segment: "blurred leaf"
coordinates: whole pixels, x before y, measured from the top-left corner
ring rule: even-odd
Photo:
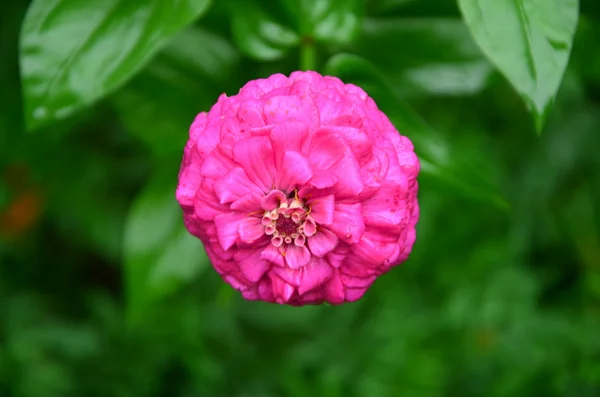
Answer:
[[[357,56],[348,54],[338,54],[330,59],[326,67],[327,73],[339,77],[347,83],[351,82],[366,90],[376,101],[381,110],[385,112],[398,130],[411,139],[421,163],[421,173],[431,176],[452,186],[467,197],[481,199],[502,208],[507,208],[508,204],[498,189],[491,181],[489,175],[482,174],[474,159],[468,157],[463,153],[454,151],[450,141],[429,125],[407,104],[391,91],[389,82],[383,77],[375,67],[365,60]]]
[[[590,51],[591,48],[595,48],[600,41],[600,25],[595,21],[589,19],[582,15],[579,20],[572,54],[571,55],[570,64],[575,66],[581,79],[594,84],[600,84],[600,52],[596,51]]]
[[[0,215],[8,204],[10,196],[10,192],[3,179],[0,179]]]
[[[34,0],[29,9],[22,27],[21,38],[21,68],[23,84],[26,123],[29,129],[34,129],[47,122],[64,117],[116,89],[146,64],[165,41],[169,37],[190,23],[209,7],[209,0],[182,0],[175,3],[167,0],[145,0],[138,2],[119,0],[56,0],[50,1]]]
[[[232,31],[234,40],[239,49],[247,55],[252,58],[263,61],[270,61],[278,59],[284,56],[287,50],[299,44],[301,39],[292,29],[284,25],[273,16],[266,11],[269,7],[265,8],[255,2],[248,0],[239,0],[232,4]]]
[[[401,95],[421,93],[458,95],[475,93],[484,88],[492,68],[471,38],[465,25],[461,20],[454,18],[412,18],[376,19],[372,18],[366,20],[363,26],[363,33],[356,46],[357,52],[375,65],[389,80]]]
[[[367,0],[367,7],[370,15],[376,15],[384,17],[396,16],[409,17],[455,17],[460,15],[457,5],[455,0]]]
[[[293,18],[298,20],[299,28],[301,35],[327,44],[347,44],[354,40],[359,33],[362,14],[362,2],[358,0],[282,0],[285,6]]]
[[[163,170],[154,177],[136,199],[127,218],[123,248],[130,320],[137,320],[145,307],[175,291],[183,285],[192,281],[208,265],[208,260],[198,239],[189,234],[183,224],[181,210],[174,197],[176,181],[176,173]]]
[[[500,1],[478,0],[458,0],[459,6],[475,40],[489,58],[507,78],[524,99],[533,114],[537,130],[541,132],[567,65],[578,20],[578,0],[520,0]]]
[[[207,111],[223,90],[238,79],[230,77],[236,76],[239,54],[226,40],[219,36],[200,28],[190,28],[175,36],[164,50],[158,54],[151,64],[128,84],[111,97],[127,130],[147,145],[156,156],[163,156],[181,152],[188,136],[187,132],[195,116],[201,111]]]

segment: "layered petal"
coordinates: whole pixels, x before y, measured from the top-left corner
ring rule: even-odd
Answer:
[[[248,178],[265,193],[269,192],[273,188],[276,171],[274,163],[273,153],[270,140],[266,137],[251,137],[253,138],[244,139],[237,142],[234,147],[233,152],[235,162],[238,163],[245,172]]]
[[[328,225],[332,224],[334,219],[335,203],[335,199],[334,195],[328,195],[326,196],[320,197],[313,199],[307,200],[307,203],[311,210],[311,216],[317,224],[322,225]]]
[[[362,205],[359,203],[335,203],[334,220],[332,224],[327,227],[336,234],[342,241],[354,244],[358,242],[362,236],[365,230],[365,226],[362,214]]]
[[[293,244],[289,244],[285,252],[285,258],[287,266],[293,269],[297,269],[301,267],[306,265],[310,260],[311,256],[310,252],[307,247],[303,246],[298,246]]]
[[[298,121],[286,122],[288,123],[274,125],[274,126],[270,132],[270,137],[274,154],[276,168],[281,169],[283,158],[284,153],[288,151],[296,152],[300,152],[308,135],[308,127],[305,123]]]
[[[250,181],[243,169],[239,167],[234,167],[220,179],[216,180],[213,186],[220,203],[223,204],[232,202],[240,198],[250,194],[257,194],[262,192],[257,185]]]
[[[280,190],[288,193],[299,187],[303,186],[306,182],[312,178],[313,174],[308,160],[299,153],[292,151],[285,151],[282,162],[277,173],[275,181],[275,187]]]
[[[315,288],[320,286],[330,278],[333,272],[333,269],[324,259],[316,257],[312,257],[311,261],[302,269],[303,273],[300,285],[298,287],[298,293],[303,294]]]
[[[237,262],[242,273],[247,280],[253,283],[255,283],[260,280],[263,275],[271,268],[271,264],[267,261],[260,258],[260,251],[252,249],[242,249],[244,250],[239,250],[235,253],[234,258]]]
[[[218,238],[219,243],[222,249],[226,251],[232,247],[239,239],[239,234],[238,229],[241,222],[248,217],[240,213],[234,212],[225,212],[216,215],[214,218],[214,222]]]
[[[314,235],[308,238],[308,246],[312,254],[317,257],[322,257],[326,255],[332,251],[337,247],[339,240],[337,236],[332,232],[324,228],[320,228]]]
[[[254,217],[246,217],[239,222],[238,231],[240,239],[246,243],[250,243],[254,242],[264,236],[264,227],[261,223],[260,218]]]

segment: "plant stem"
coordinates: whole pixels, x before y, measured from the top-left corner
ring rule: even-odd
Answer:
[[[315,62],[316,55],[316,51],[313,40],[308,38],[303,41],[301,45],[300,62],[300,69],[304,71],[310,70],[314,71],[316,67]]]

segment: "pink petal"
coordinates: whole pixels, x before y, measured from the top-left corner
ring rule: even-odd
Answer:
[[[308,238],[308,246],[312,254],[318,257],[322,257],[330,252],[335,249],[338,244],[339,240],[335,234],[324,228],[319,228],[316,234]]]
[[[338,271],[337,269],[334,269],[331,277],[324,287],[324,299],[333,304],[339,304],[343,303],[345,296],[345,290]]]
[[[242,295],[244,299],[249,300],[258,300],[259,298],[259,294],[256,287],[254,285],[253,288],[248,289],[241,292]]]
[[[274,177],[276,173],[273,157],[273,153],[270,141],[267,137],[252,137],[254,138],[243,139],[237,142],[234,147],[234,160],[242,167],[249,179],[261,189],[265,193],[269,192],[273,187]]]
[[[262,193],[260,189],[253,183],[249,179],[243,169],[239,167],[235,167],[228,172],[225,176],[214,183],[214,190],[222,204],[229,203],[249,194],[256,193]]]
[[[352,102],[327,102],[327,111],[322,111],[322,125],[331,125],[349,127],[361,128],[363,124],[363,119],[367,118],[364,108]]]
[[[251,243],[257,240],[265,235],[264,231],[264,227],[261,223],[261,219],[254,217],[247,217],[239,222],[238,230],[241,240],[247,243]]]
[[[299,296],[298,297],[298,306],[309,305],[315,305],[323,303],[323,294],[321,290],[320,289],[316,289],[312,291],[310,291]]]
[[[239,233],[238,231],[239,225],[243,219],[246,219],[246,216],[240,213],[232,212],[228,212],[224,213],[220,213],[214,217],[214,221],[219,242],[223,250],[227,251],[230,248],[236,243],[239,237]]]
[[[337,184],[332,188],[336,195],[336,198],[343,199],[347,197],[357,197],[365,187],[360,174],[360,167],[355,157],[351,153],[343,158],[340,162],[333,166],[331,170],[338,179]]]
[[[287,283],[296,287],[300,285],[302,280],[302,276],[304,271],[303,269],[292,269],[288,267],[273,267],[273,273],[280,277]]]
[[[228,211],[227,207],[219,202],[218,198],[213,191],[213,181],[209,179],[204,179],[197,190],[194,202],[194,214],[200,219],[206,221],[212,221],[215,215]]]
[[[248,215],[258,215],[262,214],[260,203],[263,196],[260,193],[253,192],[241,197],[232,203],[229,207],[233,210],[244,213]]]
[[[378,275],[378,267],[372,264],[365,263],[364,259],[355,254],[356,253],[350,252],[346,257],[343,263],[339,268],[340,272],[347,275],[354,277],[361,278],[367,278]]]
[[[300,151],[308,133],[308,127],[303,122],[290,122],[288,123],[275,125],[271,132],[271,137],[272,146],[275,157],[275,163],[277,168],[280,168],[283,160],[283,156],[286,151],[293,151],[298,152]]]
[[[330,171],[317,171],[304,187],[299,190],[298,194],[300,198],[316,197],[320,197],[324,196],[329,195],[330,192],[326,191],[332,189],[326,189],[332,187],[338,182],[338,178]]]
[[[319,130],[312,136],[306,152],[306,156],[309,160],[315,172],[322,170],[326,171],[329,170],[343,159],[346,151],[345,143],[343,142],[342,138],[336,135],[329,135],[325,130]]]
[[[362,278],[363,277],[355,277],[347,275],[343,273],[339,275],[342,282],[346,287],[353,288],[367,288],[375,281],[376,277],[375,275]]]
[[[406,206],[408,192],[407,188],[408,187],[385,181],[374,195],[362,203],[365,223],[378,226],[389,226],[398,225],[409,216]]]
[[[204,178],[201,173],[200,165],[196,163],[191,163],[186,167],[181,169],[179,176],[179,181],[176,192],[176,198],[182,207],[190,208],[194,205],[194,201],[199,187]]]
[[[243,291],[247,289],[248,288],[248,284],[242,279],[243,275],[239,274],[233,275],[235,274],[227,274],[223,276],[223,279],[228,283],[235,289],[239,291]]]
[[[262,300],[268,302],[274,302],[275,298],[273,293],[273,289],[272,282],[270,278],[263,278],[260,282],[258,286],[258,292],[261,299]]]
[[[307,237],[311,237],[315,234],[317,229],[316,225],[314,221],[310,215],[308,215],[304,224],[304,232]]]
[[[272,75],[267,78],[265,78],[254,80],[254,86],[266,93],[283,86],[289,86],[289,81],[288,77],[280,73],[277,73]],[[241,92],[244,92],[246,86],[244,86]],[[251,83],[247,83],[247,85]]]
[[[303,276],[300,284],[298,287],[299,294],[303,294],[308,291],[321,285],[331,277],[333,271],[332,268],[324,259],[313,257],[312,258],[309,264],[302,268]]]
[[[242,128],[237,118],[238,117],[227,116],[223,116],[224,118],[219,117],[216,121],[220,123],[220,126],[218,134],[220,138],[220,143],[219,147],[230,157],[233,158],[233,148],[236,142],[250,135],[241,133]],[[233,113],[237,112],[237,106],[228,106],[228,112],[230,111]]]
[[[273,190],[261,198],[261,208],[267,211],[270,211],[278,208],[282,201],[286,200],[286,194],[278,190]]]
[[[289,267],[293,269],[297,269],[301,267],[306,265],[310,260],[311,256],[310,251],[304,246],[301,247],[291,244],[287,246],[285,254],[286,263]]]
[[[372,233],[364,235],[362,239],[357,243],[353,245],[353,255],[357,255],[365,265],[378,266],[382,264],[393,255],[397,245],[396,241],[392,242],[378,241],[376,234]]]
[[[338,198],[349,196],[356,196],[361,192],[364,187],[360,174],[360,167],[352,151],[342,137],[325,129],[320,129],[313,136],[307,150],[307,156],[315,173],[320,170],[324,170],[332,172],[338,179],[337,184],[332,188]]]
[[[282,95],[269,98],[266,102],[263,109],[267,124],[282,124],[294,121],[304,123],[310,128],[317,128],[320,124],[319,112],[316,105],[310,96],[305,96]]]
[[[361,203],[350,204],[344,203],[336,203],[335,205],[334,222],[327,227],[332,231],[343,241],[351,243],[356,243],[359,241],[365,230],[365,226],[362,215]]]
[[[314,174],[313,178],[308,182],[313,186],[319,189],[329,188],[333,186],[337,183],[338,179],[335,175],[330,172],[326,171],[321,171],[318,173]]]
[[[335,249],[327,255],[326,259],[333,267],[338,268],[342,265],[346,257],[350,251],[351,246],[347,244],[343,243],[339,243]]]
[[[346,288],[346,301],[349,302],[353,302],[359,300],[365,294],[366,290],[366,289],[359,288],[361,289],[350,288]]]
[[[298,152],[286,151],[283,157],[282,163],[276,176],[275,185],[278,189],[288,193],[292,192],[297,186],[302,186],[313,176],[311,168],[307,159],[305,158]]]
[[[208,155],[202,164],[201,173],[205,176],[210,178],[217,179],[221,178],[230,170],[236,166],[232,159],[218,146],[210,155]]]
[[[250,134],[253,136],[270,136],[271,132],[275,126],[273,125],[265,125],[265,126],[253,128],[250,128]]]
[[[369,136],[359,129],[347,126],[328,126],[322,128],[330,134],[336,134],[345,138],[345,142],[349,145],[355,158],[361,163],[367,161],[372,154],[372,149],[373,143]]]
[[[283,267],[285,263],[284,259],[284,255],[282,254],[281,249],[276,247],[272,244],[268,244],[261,252],[261,258],[277,265],[278,266]]]
[[[190,133],[191,136],[196,135],[196,137],[191,139],[194,141],[196,149],[200,159],[204,159],[219,145],[220,141],[219,135],[215,129],[214,122],[209,126],[209,120],[210,116],[203,121],[199,120],[200,114],[191,126]],[[201,123],[197,124],[198,121]]]
[[[320,197],[308,201],[307,204],[310,206],[311,210],[310,214],[317,224],[322,225],[329,225],[333,222],[334,210],[334,206],[335,202],[334,195],[327,195],[329,196]]]
[[[272,283],[273,294],[276,302],[282,304],[288,302],[294,292],[295,288],[291,285],[283,280],[278,276],[271,271],[270,275]]]
[[[239,266],[241,271],[245,278],[254,283],[258,281],[271,266],[269,262],[261,259],[259,250],[247,249],[249,250],[241,250],[237,251],[234,257]]]
[[[254,128],[261,127],[265,125],[265,121],[262,114],[263,102],[259,100],[246,100],[240,104],[240,108],[238,110],[237,117],[240,123],[240,127],[245,131],[249,130],[250,128]]]
[[[199,134],[204,131],[208,121],[208,116],[206,112],[200,112],[195,118],[190,128],[189,133],[189,138],[190,138],[188,142],[191,141],[195,142],[198,138]]]

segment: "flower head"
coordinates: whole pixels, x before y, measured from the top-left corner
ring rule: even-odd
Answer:
[[[359,87],[313,72],[294,72],[288,77],[280,74],[248,82],[235,96],[222,95],[208,113],[200,113],[193,122],[183,157],[176,196],[183,210],[186,229],[201,240],[214,267],[221,276],[247,299],[299,305],[327,302],[336,304],[359,299],[378,276],[406,260],[415,241],[415,225],[418,219],[417,182],[419,163],[409,139],[400,135],[370,97]]]

